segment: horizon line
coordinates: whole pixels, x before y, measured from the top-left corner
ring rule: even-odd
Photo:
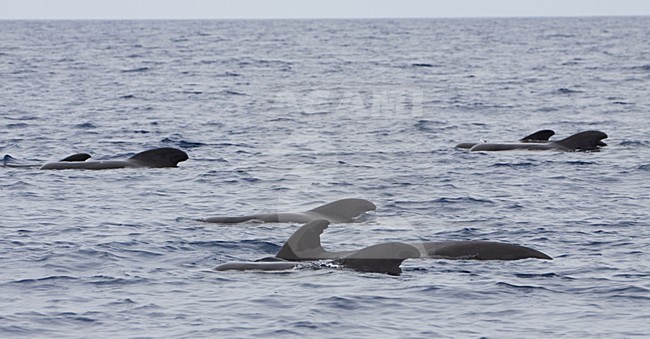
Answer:
[[[595,18],[618,17],[650,17],[650,14],[569,14],[561,15],[515,15],[493,16],[462,16],[400,17],[391,17],[387,16],[375,17],[280,17],[227,17],[221,18],[191,17],[186,18],[180,17],[139,18],[137,17],[109,17],[105,18],[101,17],[63,17],[59,18],[55,17],[29,18],[6,18],[0,17],[0,21],[167,21],[182,21],[186,20],[207,21],[213,21],[222,20],[227,21],[244,20],[383,20],[398,20],[411,19],[415,20],[438,19],[524,19],[528,18],[532,19],[539,18]]]

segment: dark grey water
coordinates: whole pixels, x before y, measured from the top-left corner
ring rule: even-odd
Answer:
[[[56,160],[76,152],[89,152],[99,159],[120,159],[149,148],[167,146],[183,148],[191,158],[175,169],[132,169],[105,171],[46,171],[0,168],[0,337],[251,337],[255,336],[396,337],[527,337],[646,336],[650,331],[650,208],[650,95],[650,18],[617,18],[300,21],[80,21],[0,22],[0,152],[29,161]],[[347,249],[388,241],[484,239],[517,243],[540,249],[556,259],[501,262],[406,260],[400,278],[331,268],[306,268],[284,273],[212,272],[214,266],[232,260],[251,260],[274,254],[299,224],[249,224],[226,226],[198,223],[190,218],[269,211],[300,211],[344,197],[361,197],[375,202],[379,209],[360,223],[331,226],[322,237],[326,248]],[[588,153],[535,152],[471,153],[452,149],[457,142],[514,140],[543,127],[554,129],[560,138],[588,128],[605,131],[610,136],[604,151]]]

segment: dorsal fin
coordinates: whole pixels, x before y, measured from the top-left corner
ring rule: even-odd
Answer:
[[[608,137],[606,133],[599,131],[591,130],[577,133],[571,136],[559,141],[555,141],[555,143],[569,150],[594,150],[598,147],[605,144],[600,141]]]
[[[550,137],[554,135],[556,133],[552,130],[541,130],[536,132],[535,132],[519,140],[519,141],[524,142],[531,142],[548,141]]]
[[[188,159],[188,155],[184,152],[178,149],[172,148],[158,148],[138,153],[130,158],[129,159],[130,161],[134,161],[143,166],[152,167],[176,167],[178,163]]]
[[[342,259],[335,261],[346,267],[361,271],[368,272],[384,273],[392,275],[398,275],[402,273],[400,266],[405,259],[412,258],[420,258],[420,251],[415,247],[408,244],[396,242],[384,243],[367,247],[353,253]]]
[[[349,198],[335,201],[318,207],[307,212],[316,213],[334,222],[349,222],[363,213],[372,210],[376,210],[376,206],[372,202],[362,199]]]
[[[305,224],[296,231],[285,243],[276,256],[277,258],[294,261],[305,260],[315,260],[332,258],[336,258],[335,253],[328,252],[321,247],[320,236],[330,223],[329,221],[320,219]]]
[[[59,161],[64,162],[81,162],[85,161],[91,157],[92,156],[86,153],[78,153],[69,156]]]

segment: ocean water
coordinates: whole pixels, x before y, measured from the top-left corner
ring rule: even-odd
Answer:
[[[0,167],[0,337],[320,337],[647,337],[650,333],[650,17],[599,18],[232,21],[0,21],[0,152],[28,162],[53,161],[78,152],[89,152],[97,159],[121,159],[153,147],[178,147],[191,156],[177,168],[92,171],[45,171]],[[321,237],[326,248],[344,250],[390,241],[489,240],[523,244],[551,255],[555,260],[488,261],[406,260],[400,277],[313,265],[286,272],[216,272],[211,269],[224,262],[253,260],[274,254],[299,225],[247,223],[227,226],[197,222],[195,218],[280,211],[301,211],[348,196],[372,200],[379,208],[354,224],[332,224]],[[601,152],[524,152],[472,153],[452,148],[458,142],[510,141],[549,127],[561,138],[583,130],[602,130],[610,136]]]

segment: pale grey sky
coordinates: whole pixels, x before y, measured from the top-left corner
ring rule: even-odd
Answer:
[[[432,17],[501,17],[524,16],[600,16],[623,15],[650,15],[650,0],[391,0],[227,0],[21,0],[0,0],[0,19],[230,19],[253,18],[393,18]]]

